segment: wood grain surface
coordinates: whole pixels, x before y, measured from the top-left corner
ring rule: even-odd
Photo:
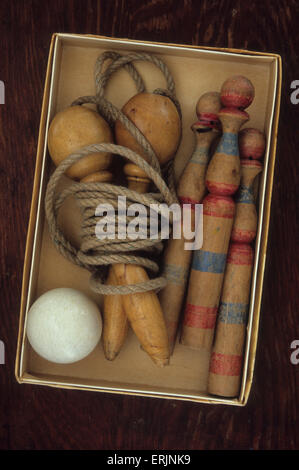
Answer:
[[[5,83],[6,103],[0,106],[0,240],[1,294],[0,339],[5,343],[6,361],[0,368],[0,449],[132,450],[143,449],[167,450],[216,449],[299,449],[299,366],[290,362],[290,343],[299,337],[299,308],[298,295],[299,267],[298,244],[298,119],[299,107],[290,102],[291,82],[299,79],[298,60],[298,35],[299,13],[297,0],[253,0],[249,2],[234,0],[104,0],[100,1],[86,0],[2,0],[0,4],[0,79]],[[282,56],[283,68],[282,99],[270,229],[262,306],[262,313],[253,388],[246,408],[195,404],[168,400],[73,391],[17,384],[14,371],[24,252],[33,183],[36,150],[43,89],[50,38],[53,32],[89,33],[143,40],[238,48],[277,53]]]

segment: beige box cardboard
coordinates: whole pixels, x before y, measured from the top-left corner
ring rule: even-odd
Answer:
[[[15,374],[19,383],[27,383],[58,387],[185,400],[203,403],[219,403],[244,406],[248,400],[253,374],[257,340],[271,201],[280,101],[281,77],[281,60],[278,55],[226,49],[216,49],[170,44],[161,44],[84,35],[54,34],[51,43],[45,85],[38,144],[32,201],[25,256]],[[178,178],[195,144],[190,126],[196,120],[195,105],[200,95],[208,91],[219,90],[224,80],[235,73],[247,76],[255,85],[255,100],[248,110],[250,121],[243,127],[255,127],[265,132],[267,139],[267,145],[264,161],[264,170],[259,183],[258,209],[259,221],[255,250],[255,257],[242,382],[239,397],[235,399],[223,399],[210,396],[206,393],[209,356],[187,348],[177,343],[169,366],[159,369],[140,348],[132,331],[119,355],[113,362],[105,360],[101,344],[86,358],[76,363],[66,365],[50,363],[37,355],[30,346],[26,338],[26,315],[34,300],[46,291],[58,287],[74,287],[84,292],[101,305],[101,299],[89,288],[89,273],[72,264],[59,254],[50,241],[44,215],[44,195],[52,164],[47,152],[47,132],[49,123],[55,114],[80,96],[95,94],[93,70],[97,57],[106,50],[113,50],[124,54],[131,51],[145,52],[157,55],[167,64],[175,80],[177,96],[182,107],[183,137],[175,162],[175,171]],[[125,71],[121,70],[109,82],[105,96],[120,108],[136,91],[132,80]],[[81,215],[71,199],[63,209],[61,218],[63,230],[74,243],[78,242],[77,234]],[[135,63],[149,91],[165,85],[161,72],[150,63]]]

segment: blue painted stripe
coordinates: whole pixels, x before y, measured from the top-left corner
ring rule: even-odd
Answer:
[[[254,201],[254,197],[252,188],[247,186],[241,185],[236,196],[236,201],[237,203],[241,203],[252,204]]]
[[[215,273],[219,274],[224,273],[225,268],[226,264],[226,254],[210,252],[208,251],[198,250],[194,252],[192,268],[199,271],[206,272]]]
[[[202,146],[200,147],[196,147],[196,148],[191,157],[191,158],[190,162],[206,166],[208,163],[209,159],[209,155],[208,150],[206,146]]]
[[[238,135],[233,133],[225,132],[222,136],[217,148],[216,153],[223,153],[228,155],[239,156],[239,154]]]
[[[242,303],[231,303],[221,302],[220,304],[218,316],[218,320],[223,323],[230,324],[245,324],[247,320],[248,304]]]
[[[172,264],[165,264],[164,270],[164,274],[167,278],[168,281],[173,284],[182,285],[186,283],[188,276],[188,270],[185,268],[181,266],[177,266]]]

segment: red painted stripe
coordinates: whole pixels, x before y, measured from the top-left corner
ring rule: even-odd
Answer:
[[[203,201],[203,214],[209,216],[228,218],[233,218],[235,214],[235,203],[232,197],[213,194],[208,194]]]
[[[221,100],[224,106],[231,108],[247,108],[252,102],[254,97],[250,96],[242,95],[235,93],[234,93],[225,92],[221,94]]]
[[[242,159],[241,160],[241,167],[245,167],[243,168],[250,167],[263,168],[263,166],[259,160],[252,160],[244,158]]]
[[[184,204],[190,204],[192,210],[195,210],[195,206],[196,204],[200,204],[200,202],[196,200],[192,199],[188,197],[179,197],[179,199],[181,206]]]
[[[227,263],[238,265],[251,265],[253,262],[253,251],[252,247],[248,244],[238,243],[231,243],[228,250],[227,259]]]
[[[203,126],[211,128],[219,128],[220,126],[220,122],[217,114],[213,113],[199,113],[198,116],[198,121],[191,126],[191,127],[194,131],[197,127]]]
[[[202,112],[198,114],[198,118],[200,119],[202,118],[211,120],[216,121],[216,120],[218,121],[219,120],[218,115],[219,114],[214,113]]]
[[[240,145],[240,156],[241,160],[244,159],[248,159],[249,157],[255,160],[261,159],[263,155],[264,151],[264,146],[257,146],[253,144],[251,145],[244,145],[241,147]]]
[[[217,307],[206,307],[189,304],[186,304],[184,315],[184,325],[194,328],[211,329],[215,327],[217,311]]]
[[[237,190],[239,186],[239,185],[221,182],[215,182],[208,180],[206,180],[206,187],[208,188],[209,192],[215,195],[228,196],[230,196],[234,194]]]
[[[241,229],[233,228],[231,235],[231,240],[235,242],[244,243],[251,243],[251,241],[253,241],[256,235],[256,231],[255,230],[253,231]]]
[[[216,353],[215,352],[211,354],[210,368],[210,372],[218,375],[229,376],[238,376],[241,374],[243,358],[241,355],[232,355]]]

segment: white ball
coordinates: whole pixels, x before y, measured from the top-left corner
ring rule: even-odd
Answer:
[[[34,350],[42,357],[52,362],[65,364],[79,361],[91,353],[99,342],[102,332],[102,320],[100,311],[96,304],[84,294],[77,290],[70,288],[57,288],[47,292],[39,297],[33,304],[28,312],[27,321],[27,335],[29,342]]]

